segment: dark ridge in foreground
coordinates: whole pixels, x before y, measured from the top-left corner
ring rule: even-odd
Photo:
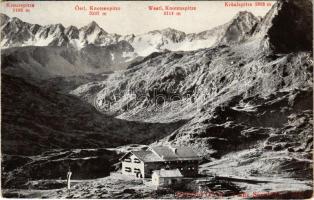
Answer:
[[[6,75],[2,75],[2,132],[1,136],[2,142],[2,153],[24,155],[38,154],[49,149],[62,148],[80,148],[113,147],[125,144],[134,143],[142,143],[157,140],[169,134],[184,123],[181,122],[165,124],[157,123],[130,122],[105,116],[90,105],[83,102],[74,96],[62,94],[50,91],[45,91],[37,87],[26,82],[22,79]]]

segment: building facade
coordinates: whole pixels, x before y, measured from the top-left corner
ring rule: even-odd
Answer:
[[[122,170],[123,174],[131,175],[135,176],[139,178],[144,178],[144,162],[139,159],[138,158],[138,157],[133,154],[130,154],[127,158],[123,159],[122,166]]]
[[[120,159],[122,163],[122,173],[125,174],[135,176],[139,178],[148,178],[152,176],[154,170],[167,169],[165,170],[178,169],[183,176],[188,177],[194,177],[198,175],[198,170],[199,162],[201,158],[191,149],[187,147],[181,147],[159,146],[151,147],[146,150],[136,151],[132,151],[127,153]]]

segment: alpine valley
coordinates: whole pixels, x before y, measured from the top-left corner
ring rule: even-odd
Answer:
[[[278,0],[264,17],[258,17],[247,11],[241,11],[227,23],[199,33],[186,33],[170,28],[152,31],[138,35],[121,35],[108,32],[94,22],[80,28],[73,26],[65,27],[61,24],[43,26],[25,22],[17,18],[1,14],[1,58],[2,92],[1,96],[2,112],[1,118],[2,182],[3,197],[50,198],[176,198],[176,190],[157,191],[136,180],[119,179],[108,175],[119,168],[119,157],[128,150],[144,149],[152,145],[188,146],[196,151],[203,158],[198,172],[206,177],[214,177],[215,185],[205,185],[196,181],[188,192],[219,192],[225,197],[238,197],[242,194],[259,194],[258,198],[311,198],[313,191],[313,32],[312,0]],[[71,196],[65,188],[65,173],[70,163],[76,181]]]

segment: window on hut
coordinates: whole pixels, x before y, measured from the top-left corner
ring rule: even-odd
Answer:
[[[125,171],[127,172],[131,172],[131,168],[129,167],[125,167]]]

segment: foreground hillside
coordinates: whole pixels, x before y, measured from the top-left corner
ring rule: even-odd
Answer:
[[[131,177],[117,173],[112,173],[108,177],[86,180],[76,180],[72,181],[72,187],[70,192],[65,189],[66,180],[59,180],[55,181],[49,180],[28,181],[28,189],[8,190],[3,190],[4,197],[18,198],[71,198],[75,199],[88,198],[98,199],[111,198],[119,199],[130,198],[134,198],[174,199],[197,199],[229,198],[272,199],[301,199],[310,198],[312,194],[311,187],[311,183],[307,181],[296,180],[288,178],[266,178],[225,176],[205,177],[201,177],[196,180],[187,183],[184,187],[176,189],[170,189],[156,190],[149,180],[136,179]],[[48,189],[54,187],[54,189]]]

